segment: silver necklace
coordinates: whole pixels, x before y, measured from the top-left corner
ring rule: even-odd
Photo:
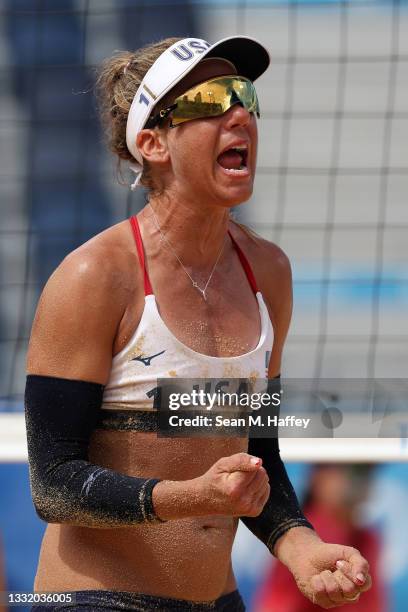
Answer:
[[[209,277],[203,288],[201,288],[198,284],[192,277],[186,268],[177,254],[171,243],[162,230],[160,226],[156,214],[150,202],[149,204],[152,211],[154,221],[157,228],[161,236],[162,240],[164,240],[178,261],[183,270],[192,282],[192,286],[198,290],[201,294],[205,301],[207,301],[206,291],[209,284],[213,275],[225,245],[225,238],[216,260]]]

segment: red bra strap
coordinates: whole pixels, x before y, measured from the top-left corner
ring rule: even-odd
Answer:
[[[251,267],[245,255],[235,239],[233,237],[230,231],[228,231],[229,235],[234,246],[236,250],[247,277],[253,291],[256,294],[258,290],[257,284]]]
[[[130,217],[130,221],[135,241],[140,263],[144,276],[144,289],[145,295],[153,294],[153,292],[146,268],[143,244],[139,224],[136,216]]]
[[[144,274],[144,285],[145,295],[153,294],[153,292],[149,277],[146,268],[143,244],[138,221],[136,216],[132,216],[130,220],[140,263],[142,269]],[[230,238],[236,250],[251,287],[255,294],[258,292],[257,284],[251,267],[245,255],[235,239],[233,237],[230,231],[229,232]]]

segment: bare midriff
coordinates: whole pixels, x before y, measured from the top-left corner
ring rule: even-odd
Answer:
[[[43,541],[34,589],[41,591],[73,591],[93,589],[120,590],[195,601],[210,601],[234,590],[236,586],[231,563],[231,550],[237,527],[238,519],[226,516],[208,516],[118,528],[91,528],[61,524],[48,524]],[[189,480],[203,474],[220,458],[247,451],[247,440],[240,438],[208,438],[180,439],[158,438],[155,433],[111,431],[96,430],[92,437],[89,450],[90,462],[131,476],[152,477],[169,480]]]

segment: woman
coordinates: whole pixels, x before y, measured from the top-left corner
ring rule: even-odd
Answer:
[[[231,549],[239,518],[290,568],[302,592],[324,607],[354,600],[371,585],[366,561],[355,550],[323,543],[301,513],[273,439],[248,441],[242,438],[159,439],[153,399],[157,378],[263,377],[266,364],[269,378],[277,377],[291,313],[291,282],[289,262],[281,250],[230,221],[229,210],[251,197],[256,164],[258,103],[252,82],[269,66],[269,54],[257,41],[235,36],[213,45],[198,39],[169,39],[132,53],[119,53],[103,65],[98,82],[112,150],[136,172],[135,187],[139,182],[149,189],[149,202],[138,216],[110,228],[69,255],[52,275],[40,299],[29,346],[26,408],[32,491],[37,512],[47,523],[35,584],[36,591],[75,591],[78,607],[94,610],[244,610],[231,567]]]

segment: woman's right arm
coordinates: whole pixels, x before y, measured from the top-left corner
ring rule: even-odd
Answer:
[[[105,528],[210,514],[255,515],[261,511],[267,497],[267,478],[260,463],[251,462],[251,457],[244,453],[221,459],[201,477],[187,481],[161,481],[155,478],[132,477],[88,462],[88,447],[90,436],[96,424],[102,401],[104,386],[109,379],[114,341],[129,299],[129,286],[118,274],[118,267],[107,249],[90,251],[82,247],[65,259],[49,280],[40,299],[32,330],[28,353],[25,404],[31,487],[34,504],[40,517],[47,522],[74,524],[84,526]]]
[[[113,343],[126,308],[126,285],[120,277],[118,262],[108,250],[95,246],[82,247],[68,256],[50,278],[41,296],[33,325],[28,352],[25,404],[31,486],[34,504],[40,518],[48,522],[78,524],[83,526],[110,527],[157,520],[152,504],[152,490],[158,479],[135,478],[89,463],[87,454],[90,436],[96,424],[102,401],[104,386],[108,380],[112,361]]]

